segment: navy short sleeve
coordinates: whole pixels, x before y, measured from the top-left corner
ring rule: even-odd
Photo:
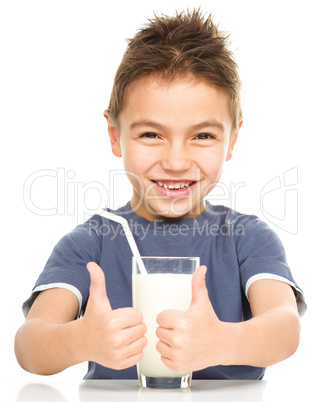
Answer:
[[[78,226],[70,233],[64,236],[55,246],[43,270],[37,280],[33,290],[33,295],[25,302],[23,308],[26,315],[38,293],[37,291],[55,287],[63,287],[73,290],[77,296],[80,304],[79,309],[79,313],[83,313],[84,308],[89,295],[90,279],[86,266],[89,261],[94,261],[99,264],[101,252],[101,240],[97,232],[98,223],[102,219],[99,217],[93,217],[90,221]]]
[[[298,310],[302,315],[306,308],[302,291],[294,280],[290,269],[287,262],[284,248],[278,236],[266,223],[255,217],[251,219],[247,217],[244,223],[244,233],[238,237],[236,245],[240,271],[241,283],[246,295],[251,284],[260,279],[279,279],[291,285],[297,298]]]

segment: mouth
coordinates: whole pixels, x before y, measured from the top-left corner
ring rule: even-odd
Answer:
[[[170,198],[179,198],[189,196],[189,195],[198,182],[194,180],[152,180],[158,192],[163,196]]]
[[[190,180],[173,181],[167,180],[152,180],[153,182],[159,186],[165,188],[163,189],[168,189],[171,191],[178,191],[183,190],[191,186],[197,182]]]

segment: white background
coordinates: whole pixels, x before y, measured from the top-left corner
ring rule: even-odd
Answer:
[[[122,162],[111,154],[103,111],[107,107],[114,74],[126,46],[125,38],[132,37],[138,28],[153,16],[153,11],[167,14],[200,5],[205,12],[212,12],[215,20],[224,31],[229,31],[243,83],[242,97],[244,122],[232,160],[227,164],[214,202],[223,203],[245,213],[255,214],[268,221],[283,241],[294,277],[305,292],[309,308],[302,320],[302,340],[298,352],[288,360],[268,369],[266,379],[281,378],[310,378],[318,369],[317,363],[321,356],[316,327],[320,314],[318,291],[320,276],[319,243],[320,163],[318,159],[320,130],[320,37],[317,1],[191,1],[187,0],[113,1],[2,1],[0,8],[1,61],[0,65],[1,195],[1,260],[2,270],[1,295],[2,307],[1,312],[0,377],[34,379],[33,375],[24,372],[16,363],[13,351],[14,334],[23,321],[21,304],[28,296],[54,245],[62,236],[84,220],[91,211],[106,205],[119,206],[128,201],[132,191],[126,178],[118,174],[118,188],[113,185],[109,171],[121,170]],[[55,378],[82,378],[86,371],[86,363],[59,374]],[[276,190],[279,180],[288,187]],[[44,216],[51,208],[57,208],[56,213]],[[240,189],[233,196],[233,186]]]

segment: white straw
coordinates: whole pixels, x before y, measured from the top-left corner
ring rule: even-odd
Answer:
[[[136,257],[140,258],[140,254],[136,244],[135,240],[131,231],[128,223],[126,219],[122,217],[108,211],[103,210],[97,213],[98,215],[102,216],[121,224],[123,227],[126,236],[133,255],[135,257]],[[137,260],[141,274],[147,274],[147,272],[143,262],[142,259],[137,259]]]

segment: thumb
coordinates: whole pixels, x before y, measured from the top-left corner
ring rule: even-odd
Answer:
[[[87,265],[87,270],[89,271],[91,282],[89,293],[89,302],[101,305],[103,303],[105,304],[104,308],[111,311],[112,310],[110,304],[109,300],[107,296],[106,287],[105,277],[104,273],[98,264],[94,262],[89,262]]]
[[[205,277],[207,271],[207,267],[203,265],[203,266],[198,267],[196,271],[194,273],[192,279],[192,297],[191,306],[202,305],[207,304],[209,300],[206,286]]]

